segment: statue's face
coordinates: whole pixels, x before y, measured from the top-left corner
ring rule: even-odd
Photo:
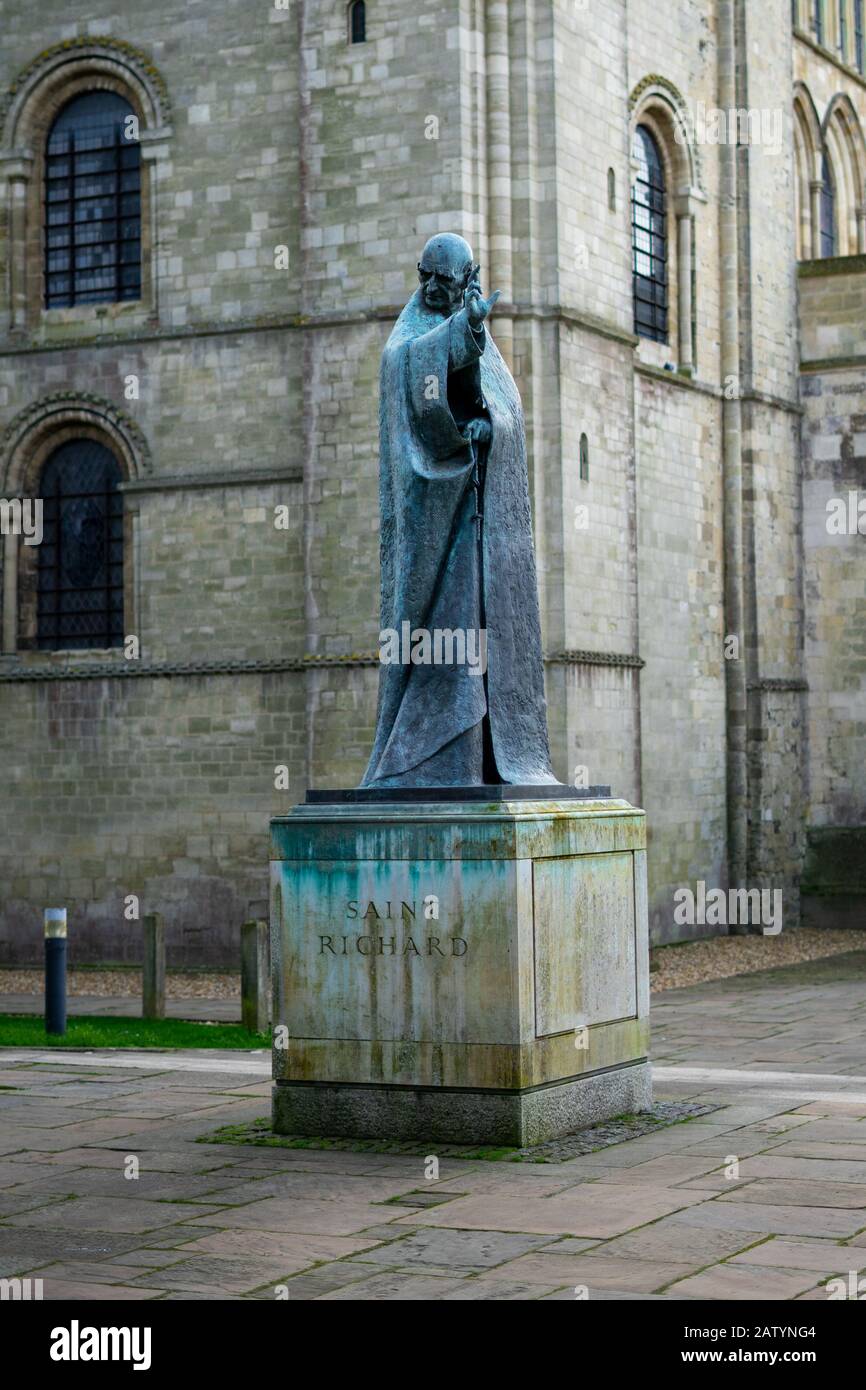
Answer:
[[[427,307],[446,316],[457,312],[462,308],[464,292],[471,277],[473,269],[471,254],[467,257],[464,250],[465,244],[455,237],[434,238],[425,248],[418,269],[423,298]]]

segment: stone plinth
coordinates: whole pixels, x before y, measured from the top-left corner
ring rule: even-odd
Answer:
[[[588,1123],[644,1108],[650,1102],[645,814],[619,799],[457,803],[305,805],[272,822],[272,964],[274,988],[274,1128],[281,1133],[384,1137],[523,1145],[559,1136]]]

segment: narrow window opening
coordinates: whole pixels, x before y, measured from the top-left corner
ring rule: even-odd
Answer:
[[[587,433],[582,433],[580,438],[579,449],[579,476],[581,481],[589,481],[589,447]]]
[[[647,127],[639,125],[634,133],[633,154],[637,167],[632,199],[633,269],[634,323],[636,334],[660,341],[668,341],[668,252],[666,191],[662,158],[657,142]]]
[[[822,187],[820,197],[820,254],[822,258],[836,256],[836,236],[835,191],[832,172],[828,158],[825,154],[822,161]]]
[[[351,44],[359,44],[366,42],[366,5],[364,0],[356,0],[349,6],[349,27]]]

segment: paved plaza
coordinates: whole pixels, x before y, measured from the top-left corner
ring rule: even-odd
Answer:
[[[1,1050],[0,1060],[0,1276],[41,1278],[45,1299],[116,1300],[198,1299],[449,1300],[699,1299],[827,1300],[826,1280],[866,1271],[866,951],[665,993],[653,1001],[655,1097],[717,1106],[710,1113],[563,1163],[486,1162],[442,1155],[434,1178],[428,1156],[196,1143],[222,1126],[253,1120],[268,1113],[270,1059],[266,1053]]]

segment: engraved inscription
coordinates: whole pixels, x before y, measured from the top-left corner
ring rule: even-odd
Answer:
[[[367,935],[325,935],[319,934],[319,954],[375,956],[443,957],[460,958],[467,954],[468,944],[465,938],[455,936],[441,937],[429,936],[416,939],[412,935],[387,937]]]
[[[410,903],[402,900],[398,903],[389,901],[379,902],[369,901],[365,904],[356,900],[347,900],[345,917],[350,920],[360,920],[370,923],[390,920],[415,921],[419,913],[419,905],[415,899]],[[421,917],[425,920],[439,920],[439,898],[432,894],[424,897],[420,906]]]
[[[437,925],[440,914],[440,900],[436,894],[428,894],[421,899],[403,900],[346,900],[344,915],[347,920],[358,924],[358,934],[339,928],[332,934],[319,934],[319,956],[339,956],[388,957],[442,959],[460,959],[468,953],[468,940],[454,933],[444,935]]]

